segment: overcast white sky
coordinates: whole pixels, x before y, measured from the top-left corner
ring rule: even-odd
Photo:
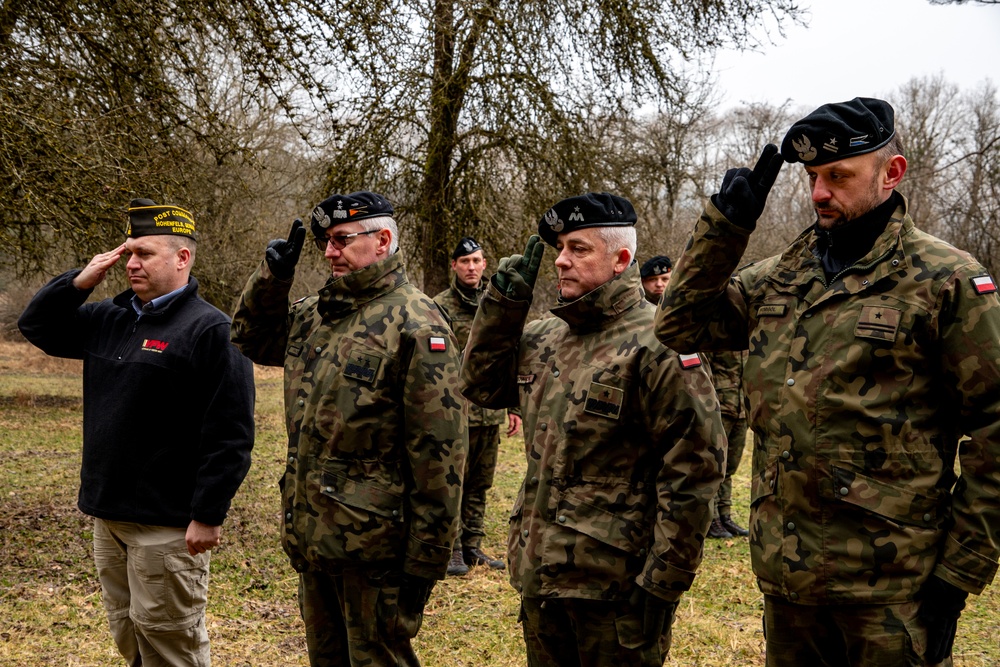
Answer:
[[[720,53],[715,60],[715,69],[724,107],[750,102],[782,103],[791,99],[792,108],[814,108],[824,103],[844,101],[857,96],[882,97],[913,78],[943,74],[945,80],[959,86],[964,91],[972,89],[987,78],[1000,87],[1000,5],[932,5],[926,0],[800,0],[807,12],[807,27],[787,26],[785,39],[774,34],[775,46],[766,47],[763,53]]]

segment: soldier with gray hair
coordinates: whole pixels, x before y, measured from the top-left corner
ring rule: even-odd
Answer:
[[[661,301],[656,320],[657,337],[677,350],[748,350],[743,383],[754,442],[749,541],[753,569],[763,596],[767,666],[950,665],[957,623],[969,593],[978,594],[996,577],[1000,547],[1000,304],[994,279],[974,257],[916,228],[906,198],[896,191],[907,168],[891,105],[879,99],[857,98],[822,106],[792,125],[779,148],[768,144],[754,168],[730,169],[698,222]],[[817,218],[781,254],[736,270],[783,161],[803,163]]]
[[[289,303],[289,295],[306,231],[298,219],[293,224],[288,238],[270,241],[262,263],[248,281],[233,320],[232,339],[255,363],[284,367],[288,452],[281,485],[283,546],[299,576],[299,603],[305,625],[310,664],[314,667],[354,664],[418,665],[411,642],[421,626],[423,610],[435,581],[444,577],[455,539],[466,451],[467,407],[459,392],[459,346],[447,323],[431,300],[409,283],[400,254],[392,206],[383,196],[364,191],[326,198],[311,213],[311,231],[333,274],[318,294]]]
[[[466,397],[482,406],[496,409],[520,406],[526,447],[526,475],[511,515],[508,542],[510,581],[521,597],[521,620],[529,666],[661,666],[668,654],[676,602],[693,581],[710,519],[709,504],[721,481],[726,448],[716,398],[708,372],[697,355],[682,357],[659,343],[652,334],[654,306],[644,299],[635,261],[637,216],[628,200],[606,193],[590,193],[557,202],[538,223],[539,235],[557,251],[559,302],[550,317],[526,323],[544,247],[539,236],[531,236],[524,254],[502,259],[483,297],[472,328],[462,369]]]

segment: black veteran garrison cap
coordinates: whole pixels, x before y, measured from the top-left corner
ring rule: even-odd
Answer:
[[[126,236],[134,238],[156,235],[175,235],[187,237],[197,241],[194,218],[189,211],[173,205],[159,205],[149,199],[141,198],[131,200],[128,209],[128,225],[125,232]]]
[[[640,267],[640,276],[642,279],[665,274],[672,269],[672,260],[667,256],[663,255],[659,255],[650,258]]]
[[[542,239],[552,247],[556,247],[559,234],[592,227],[635,226],[637,218],[634,208],[628,200],[608,193],[591,193],[561,200],[550,208],[539,221],[538,232]]]
[[[381,216],[391,216],[394,211],[387,199],[380,195],[367,191],[358,191],[346,195],[334,194],[329,197],[316,206],[311,215],[311,229],[314,235],[319,238],[325,236],[325,230],[336,225]]]
[[[790,163],[799,162],[812,166],[817,166],[845,158],[872,152],[886,145],[895,133],[893,107],[883,100],[857,97],[847,102],[825,104],[792,125],[782,142],[781,153],[785,161]]]
[[[451,256],[453,260],[469,255],[481,249],[481,247],[473,237],[463,237],[458,243]]]

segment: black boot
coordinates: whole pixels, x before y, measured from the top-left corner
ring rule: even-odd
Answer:
[[[463,552],[461,548],[454,548],[447,569],[447,575],[454,576],[461,576],[466,574],[469,572],[469,568],[466,564],[463,557]]]
[[[710,538],[730,538],[734,536],[723,526],[720,519],[713,519],[710,525],[707,535]]]
[[[749,531],[735,523],[730,515],[721,515],[719,520],[724,529],[726,530],[734,536],[748,536]]]
[[[496,570],[504,570],[505,566],[504,562],[500,560],[490,558],[478,547],[469,547],[467,546],[462,549],[464,557],[465,563],[471,566],[485,565]]]

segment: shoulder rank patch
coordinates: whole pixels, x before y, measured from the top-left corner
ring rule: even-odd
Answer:
[[[377,375],[381,361],[380,357],[376,355],[367,353],[360,350],[353,350],[349,353],[347,363],[343,372],[344,376],[350,378],[369,384],[373,383]]]
[[[624,392],[618,388],[595,382],[591,382],[585,405],[584,412],[614,419],[619,419],[624,396]]]
[[[696,353],[692,354],[682,354],[678,355],[682,368],[687,369],[697,367],[702,365],[701,357]]]
[[[447,342],[446,338],[437,336],[431,336],[429,339],[429,350],[432,352],[443,352],[447,350]]]
[[[997,287],[994,281],[990,275],[986,274],[981,276],[973,277],[971,280],[974,288],[977,294],[982,295],[997,292]]]
[[[787,311],[787,306],[784,304],[764,304],[757,308],[757,318],[773,316],[780,317],[785,315]]]

